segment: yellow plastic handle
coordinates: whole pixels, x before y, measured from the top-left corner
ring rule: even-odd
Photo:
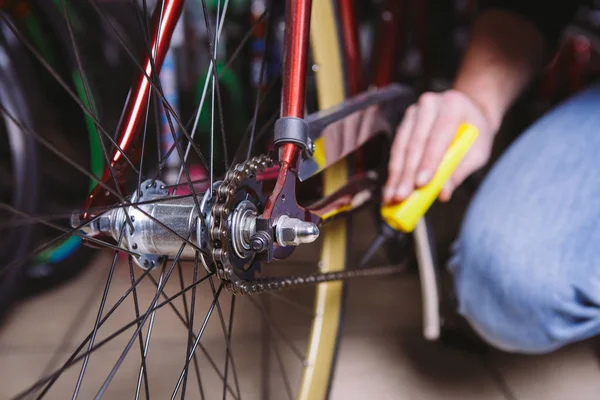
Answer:
[[[390,205],[386,205],[381,208],[381,213],[382,217],[386,223],[396,230],[407,232],[412,232],[418,222],[434,202],[446,181],[449,179],[454,171],[468,151],[478,135],[478,131],[476,127],[470,124],[464,123],[460,125],[455,138],[444,156],[440,165],[434,176],[428,184],[415,190],[407,199],[398,204]]]

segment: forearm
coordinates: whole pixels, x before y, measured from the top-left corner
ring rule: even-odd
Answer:
[[[545,40],[535,26],[523,18],[515,14],[501,11],[488,11],[480,16],[473,27],[472,38],[465,55],[454,84],[454,88],[466,94],[473,99],[487,116],[495,130],[498,129],[504,115],[511,105],[536,74],[540,71],[547,59],[548,54]]]

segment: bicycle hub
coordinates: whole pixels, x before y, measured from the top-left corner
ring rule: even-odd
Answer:
[[[223,240],[216,237],[213,225],[215,198],[215,190],[206,192],[196,201],[193,196],[172,196],[162,182],[149,180],[142,183],[141,188],[132,195],[130,203],[112,208],[80,227],[78,213],[72,216],[72,227],[78,227],[88,236],[108,235],[116,241],[118,246],[140,256],[133,258],[141,268],[150,269],[158,265],[161,260],[179,256],[184,260],[193,260],[198,250],[200,254],[200,259],[208,271],[214,271],[214,240]],[[247,183],[236,195],[231,208],[223,212],[227,215],[226,229],[218,233],[229,240],[231,257],[237,260],[249,260],[264,252],[275,244],[281,247],[294,246],[315,241],[319,235],[319,230],[315,224],[286,216],[280,216],[273,227],[273,232],[257,231],[256,222],[264,205],[264,200],[255,184]],[[215,182],[216,189],[221,182]]]

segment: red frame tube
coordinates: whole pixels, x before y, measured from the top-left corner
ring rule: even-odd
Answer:
[[[286,0],[286,19],[284,43],[285,52],[283,65],[282,86],[282,98],[281,117],[290,117],[303,118],[305,106],[305,88],[309,38],[310,28],[310,19],[312,0]]]
[[[312,0],[286,0],[286,21],[284,37],[284,47],[285,51],[282,75],[282,96],[281,117],[289,117],[304,118],[305,110],[305,96],[306,76],[310,30],[310,20]],[[284,144],[280,150],[280,161],[293,166],[297,160],[299,149],[296,144]],[[287,171],[287,166],[281,169],[282,174]]]
[[[282,73],[282,101],[280,117],[287,117],[304,118],[305,112],[305,98],[308,49],[310,34],[310,21],[312,5],[312,0],[286,0],[286,21],[284,37],[284,46],[285,50]],[[287,179],[295,179],[295,176],[288,177],[288,172],[295,167],[299,154],[300,149],[296,144],[288,143],[282,145],[279,150],[279,157],[281,164],[279,175],[274,189],[267,203],[262,218],[271,218],[274,207]]]
[[[348,88],[347,96],[354,96],[362,92],[365,86],[365,81],[363,69],[363,64],[356,13],[355,1],[351,0],[337,0],[340,21],[340,25],[342,50],[346,64],[346,76]],[[355,173],[363,173],[363,149],[359,149],[353,156],[353,161]]]
[[[145,109],[148,103],[151,86],[148,78],[159,73],[166,54],[168,50],[173,32],[183,10],[184,0],[164,0],[156,5],[152,19],[151,50],[154,54],[154,69],[149,53],[140,65],[144,67],[145,75],[142,71],[138,71],[126,102],[117,134],[116,141],[123,152],[129,155],[132,149],[132,144],[136,139],[139,133],[139,129],[145,115]],[[105,205],[113,200],[113,196],[109,194],[98,184],[88,196],[84,209],[88,209],[92,207]],[[122,175],[127,166],[123,161],[122,154],[116,147],[111,154],[110,166],[114,168],[119,183],[123,179]],[[102,181],[109,186],[114,187],[108,165],[104,170]]]
[[[349,94],[351,96],[356,95],[363,91],[364,87],[364,78],[362,60],[360,45],[358,34],[358,27],[356,17],[355,5],[353,0],[338,0],[338,7],[341,25],[343,50],[347,66],[346,65]]]
[[[387,0],[382,10],[381,26],[377,34],[377,46],[373,57],[374,73],[373,82],[376,87],[382,87],[387,85],[393,81],[398,58],[399,49],[403,40],[402,22],[403,12],[406,7],[406,0]]]
[[[149,78],[159,73],[170,44],[171,37],[182,12],[184,0],[164,0],[162,8],[160,3],[158,3],[153,14],[152,25],[152,47],[150,51],[155,52],[154,62],[155,70],[153,67],[150,55],[146,55],[143,64],[145,73]],[[137,76],[126,103],[122,121],[119,127],[118,138],[118,143],[122,150],[125,151],[139,132],[139,127],[144,115],[144,111],[147,104],[151,87],[150,83],[147,77],[140,71]],[[121,153],[115,149],[112,156],[111,161],[113,164],[119,160]],[[163,10],[162,15],[161,19],[161,10]]]

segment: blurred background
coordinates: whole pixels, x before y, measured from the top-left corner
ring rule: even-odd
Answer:
[[[84,246],[78,236],[56,236],[69,227],[72,210],[78,210],[95,182],[40,142],[47,144],[100,179],[109,136],[115,131],[140,57],[148,46],[143,28],[156,1],[114,0],[0,0],[0,104],[3,111],[0,121],[0,293],[0,398],[36,398],[40,393],[25,390],[61,366],[105,314],[97,312],[102,303],[107,311],[124,300],[129,306],[117,308],[95,340],[99,343],[137,316],[133,300],[121,297],[144,272],[130,267],[126,256],[116,257],[116,267],[111,268],[112,252]],[[594,340],[574,345],[547,356],[518,356],[501,353],[469,338],[452,337],[433,343],[423,340],[418,272],[409,267],[406,274],[389,278],[369,278],[348,283],[345,320],[331,397],[335,399],[596,399],[600,390],[597,345]],[[376,0],[355,2],[366,85],[385,79],[414,86],[419,91],[448,89],[469,38],[469,26],[477,12],[477,0]],[[282,1],[231,0],[215,56],[215,66],[220,78],[222,117],[214,122],[226,121],[228,144],[215,142],[216,166],[226,153],[233,154],[252,121],[257,92],[264,104],[256,120],[258,146],[270,150],[268,136],[278,111],[284,23]],[[298,383],[278,377],[282,370],[298,375],[297,348],[304,349],[315,289],[301,289],[284,295],[242,298],[237,303],[235,333],[230,338],[240,378],[236,385],[248,389],[245,398],[285,399]],[[529,124],[553,106],[600,77],[600,2],[594,7],[581,9],[564,34],[560,50],[547,70],[510,111],[494,146],[498,156]],[[210,60],[207,17],[214,27],[223,2],[188,0],[160,76],[163,93],[183,121],[194,121],[196,104],[203,98]],[[177,305],[164,307],[153,316],[152,344],[144,378],[159,398],[170,398],[186,350],[174,344],[187,341],[186,318],[192,301],[185,296]],[[224,333],[233,297],[228,294],[219,303],[218,317],[208,320],[200,362],[208,372],[187,388],[191,398],[222,397],[223,389]],[[467,204],[486,170],[466,182],[449,204],[435,204],[430,214],[439,260],[445,260]],[[161,102],[152,101],[146,146],[155,152],[146,161],[150,166],[165,157],[164,182],[174,183],[179,162],[167,153],[173,141]],[[80,398],[92,398],[118,358],[130,335],[124,334],[89,359],[88,374],[80,389]],[[105,394],[106,398],[131,398],[141,381],[140,356],[129,357]],[[352,253],[359,258],[379,227],[366,211],[353,220]],[[72,395],[84,358],[45,392],[48,398],[62,399]],[[318,243],[298,253],[282,268],[291,271],[308,270],[318,262]],[[208,101],[197,117],[199,148],[209,147],[212,120]],[[194,268],[186,262],[165,289],[165,299],[183,289],[193,278]],[[136,289],[140,304],[150,303],[163,273],[158,269]],[[379,51],[396,60],[387,77],[373,75]],[[196,308],[210,308],[216,282],[199,289]],[[193,180],[207,177],[198,160],[189,162]],[[308,96],[308,111],[316,109],[314,96]],[[389,254],[380,253],[378,263],[389,262]],[[271,18],[263,18],[269,2]],[[94,112],[82,113],[81,103]],[[316,83],[309,77],[309,94]],[[274,372],[267,379],[259,370]],[[393,32],[392,44],[383,40]],[[133,324],[123,332],[135,332]],[[77,52],[71,37],[77,37]],[[231,389],[224,395],[236,397]]]

